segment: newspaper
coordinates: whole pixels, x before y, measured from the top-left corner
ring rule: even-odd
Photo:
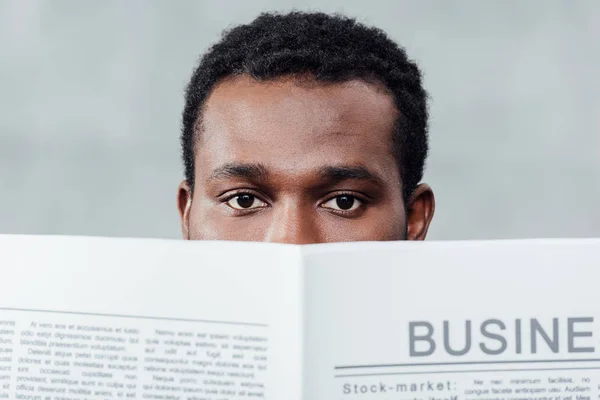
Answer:
[[[333,400],[600,400],[600,240],[542,240],[467,242],[393,242],[334,244],[302,246],[255,243],[195,242],[166,240],[0,235],[0,399],[56,400],[123,399],[235,400],[240,399]]]

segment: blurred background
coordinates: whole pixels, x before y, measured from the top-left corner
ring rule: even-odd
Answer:
[[[286,0],[221,1],[181,0],[140,0],[68,1],[0,0],[0,233],[58,234],[180,238],[175,194],[183,175],[178,142],[184,87],[201,53],[218,39],[222,30],[251,20],[262,11],[315,10],[344,13],[388,32],[422,67],[431,101],[431,151],[425,178],[436,192],[437,208],[429,238],[445,240],[550,237],[600,237],[600,1],[535,0],[523,1],[413,1],[341,0],[298,1]]]

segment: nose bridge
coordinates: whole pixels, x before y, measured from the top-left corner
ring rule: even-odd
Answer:
[[[266,241],[270,242],[292,244],[306,244],[317,243],[319,240],[314,224],[314,219],[308,207],[303,207],[301,203],[296,201],[281,202],[273,211],[273,217],[267,234]]]

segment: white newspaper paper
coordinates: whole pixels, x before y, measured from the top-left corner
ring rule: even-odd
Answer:
[[[258,399],[315,400],[599,400],[600,394],[600,240],[540,240],[487,242],[361,243],[297,246],[272,244],[0,235],[0,399],[76,400],[91,399],[172,399],[189,400]]]

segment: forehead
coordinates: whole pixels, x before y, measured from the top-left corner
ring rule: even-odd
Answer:
[[[325,83],[306,78],[287,77],[268,81],[258,81],[244,75],[222,81],[215,87],[205,103],[196,148],[197,173],[203,169],[206,173],[222,164],[235,162],[263,164],[269,168],[297,172],[327,164],[349,164],[369,166],[383,170],[392,168],[389,174],[397,174],[396,160],[392,152],[392,133],[398,113],[391,96],[379,85],[359,80],[352,80],[340,83]]]

